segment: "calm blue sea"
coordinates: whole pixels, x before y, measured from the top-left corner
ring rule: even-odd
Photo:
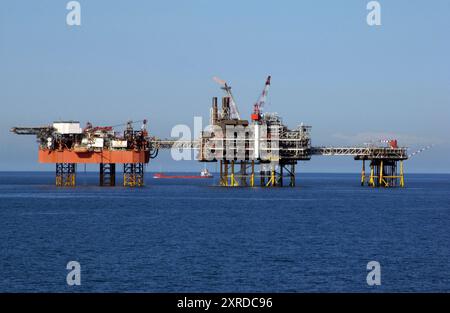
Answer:
[[[155,180],[147,172],[146,187],[137,189],[97,187],[97,173],[79,173],[77,189],[61,189],[53,186],[54,173],[24,173],[2,172],[0,176],[0,292],[56,291],[61,292],[109,291],[180,292],[233,292],[370,291],[450,291],[450,175],[408,175],[405,189],[373,189],[360,187],[358,174],[299,174],[296,188],[270,189],[226,189],[213,186],[216,180]],[[81,286],[69,287],[66,283],[66,264],[73,259],[81,264]],[[367,263],[373,260],[381,263],[381,286],[369,287],[366,282]]]

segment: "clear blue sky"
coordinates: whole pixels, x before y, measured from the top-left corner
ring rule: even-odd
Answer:
[[[10,126],[47,124],[58,119],[73,119],[105,125],[119,124],[128,120],[148,118],[151,132],[159,137],[168,137],[173,126],[179,123],[192,124],[194,114],[208,118],[211,97],[222,94],[210,77],[218,76],[231,82],[241,112],[247,118],[268,74],[273,77],[268,110],[278,112],[292,128],[301,122],[312,125],[313,145],[344,145],[361,144],[369,139],[395,137],[413,150],[434,142],[437,147],[408,161],[406,167],[408,172],[450,172],[449,154],[450,82],[450,0],[382,0],[382,27],[369,27],[366,23],[366,0],[252,1],[181,0],[177,1],[127,1],[81,0],[81,27],[66,26],[67,1],[55,0],[24,1],[20,0],[5,0],[0,3],[0,170],[53,170],[53,166],[37,164],[37,146],[34,138],[16,136],[9,133]],[[301,166],[301,171],[358,171],[360,165],[350,158],[319,158]],[[149,166],[149,170],[198,170],[202,166],[196,163],[172,161],[167,154],[163,154]]]

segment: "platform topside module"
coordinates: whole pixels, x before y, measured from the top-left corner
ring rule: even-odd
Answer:
[[[115,132],[112,126],[100,127],[95,127],[88,122],[85,128],[81,128],[79,121],[56,121],[52,125],[40,127],[15,127],[10,130],[19,135],[36,135],[39,145],[39,163],[56,163],[56,186],[75,186],[76,178],[76,164],[100,164],[100,186],[115,186],[115,180],[116,164],[123,164],[123,185],[132,187],[144,185],[144,164],[148,163],[150,159],[156,156],[157,150],[153,149],[146,127],[147,121],[143,120],[140,130],[133,130],[133,122],[127,122],[124,132]]]

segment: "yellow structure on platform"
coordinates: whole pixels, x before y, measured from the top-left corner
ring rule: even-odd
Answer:
[[[403,160],[394,160],[372,159],[370,166],[370,173],[367,184],[371,187],[394,187],[398,186],[403,187],[405,186]],[[364,186],[367,180],[365,168],[365,161],[364,159],[362,164],[361,179],[361,185]],[[399,172],[397,172],[397,164],[399,161]]]
[[[283,178],[289,178],[289,186],[295,186],[295,163],[292,162],[287,164],[269,163],[262,163],[252,160],[239,161],[231,160],[220,160],[220,186],[233,187],[254,187],[258,186],[263,187],[279,187],[283,186]],[[255,164],[260,166],[259,174],[256,174],[255,169]],[[257,186],[256,178],[259,178],[260,183]]]
[[[144,186],[144,164],[142,163],[126,163],[125,165],[124,163],[123,182],[123,186],[126,187],[140,187]]]
[[[76,164],[72,163],[57,163],[56,166],[56,186],[61,187],[75,187],[76,183]]]

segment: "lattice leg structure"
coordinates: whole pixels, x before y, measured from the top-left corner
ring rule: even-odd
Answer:
[[[74,187],[76,184],[76,164],[74,163],[56,163],[56,186],[61,187]]]
[[[139,187],[144,186],[144,164],[142,163],[125,163],[124,165],[123,176],[123,185],[127,187]]]
[[[257,163],[253,160],[240,161],[226,160],[220,160],[220,186],[235,187],[253,187],[258,185],[262,187],[273,187],[277,186],[282,187],[284,182],[284,177],[289,178],[289,186],[295,186],[295,162],[281,164],[275,163]],[[257,165],[259,165],[259,175],[255,170]]]
[[[266,169],[264,165],[260,165],[260,169],[259,173],[260,179],[260,186],[266,186],[266,180],[270,179],[268,177],[269,172]]]
[[[368,182],[368,186],[373,187],[404,187],[404,175],[403,162],[402,160],[380,159],[372,159],[370,165],[370,172]],[[363,165],[361,176],[361,185],[364,185],[367,179],[366,177],[364,160]]]
[[[283,187],[285,182],[285,178],[288,179],[289,184],[287,186],[291,187],[295,187],[295,161],[291,162],[275,163],[268,164],[263,172],[265,184],[262,186],[271,187]]]
[[[100,181],[99,182],[100,186],[115,186],[115,182],[116,164],[114,163],[101,163],[100,166],[100,173],[99,177]]]
[[[266,181],[265,187],[272,187],[276,186],[277,182],[277,178],[276,165],[272,163],[266,165],[266,169],[264,172],[264,173],[268,178],[267,183]]]
[[[289,180],[289,186],[291,187],[295,187],[295,181],[296,177],[295,172],[295,162],[291,162],[289,163],[281,164],[280,167],[280,186],[283,186],[283,176],[288,178]],[[285,176],[283,172],[285,171],[287,175]]]
[[[227,160],[221,160],[220,163],[220,185],[223,186],[231,187],[235,187],[239,186],[239,182],[240,180],[242,184],[242,179],[246,179],[240,175],[238,174],[241,173],[246,173],[245,168],[243,171],[242,166],[240,170],[241,171],[236,172],[237,166],[238,165],[243,165],[240,163],[236,164],[236,161],[232,160],[231,161]]]
[[[228,186],[228,165],[226,160],[222,160],[218,161],[220,162],[220,186]]]

